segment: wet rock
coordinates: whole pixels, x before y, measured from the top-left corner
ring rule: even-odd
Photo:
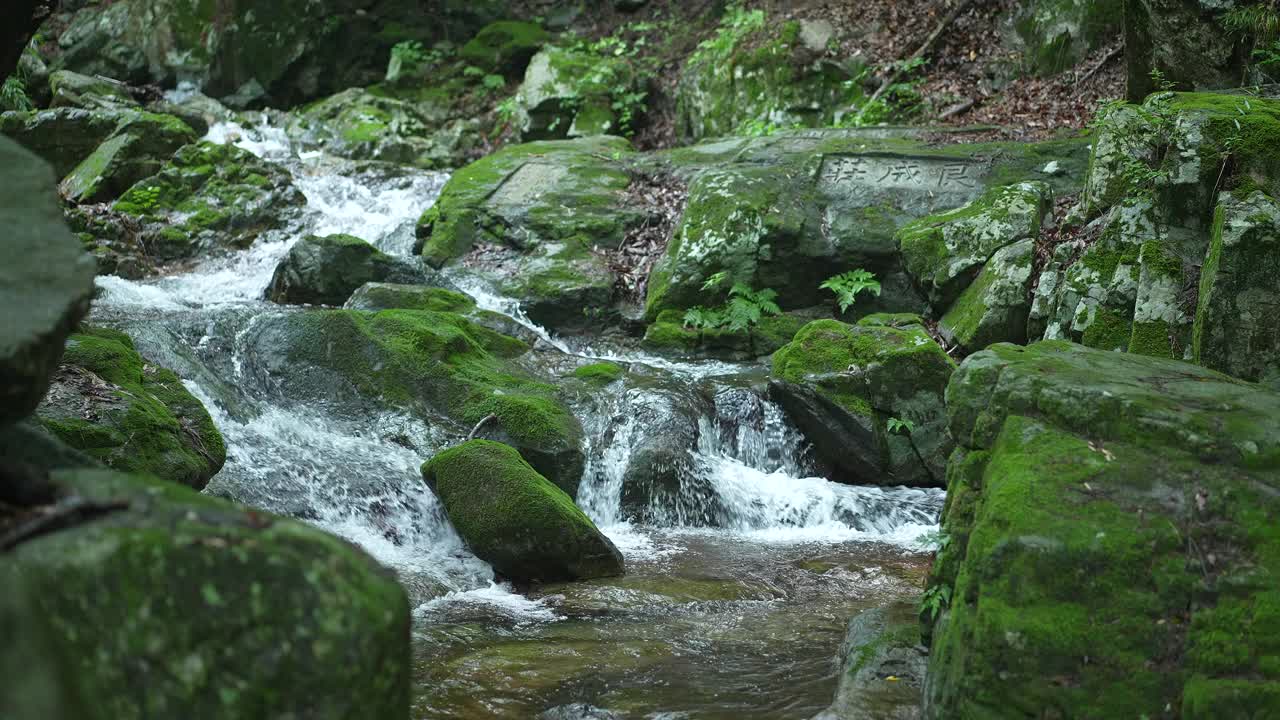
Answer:
[[[416,285],[375,282],[370,282],[360,287],[345,304],[350,309],[374,311],[392,309],[425,310],[461,313],[465,314],[475,309],[475,301],[466,294],[444,288]]]
[[[239,506],[168,483],[105,471],[56,471],[51,478],[68,494],[86,504],[95,519],[30,538],[6,553],[6,565],[15,569],[41,604],[38,618],[47,618],[53,642],[69,661],[68,678],[75,678],[105,718],[138,718],[176,715],[289,716],[336,719],[367,713],[386,718],[408,716],[410,683],[410,611],[404,592],[391,573],[353,546],[310,526]]]
[[[422,256],[435,267],[458,261],[495,280],[503,294],[518,299],[531,320],[550,329],[576,329],[596,323],[613,308],[615,279],[604,257],[595,248],[617,248],[629,227],[641,223],[643,215],[626,204],[622,194],[631,182],[621,163],[631,155],[628,143],[618,137],[512,145],[454,173],[435,204],[425,213],[418,226],[418,236],[423,242]]]
[[[623,434],[622,440],[630,450],[622,476],[621,507],[625,516],[642,521],[685,515],[691,523],[704,522],[710,493],[699,481],[693,456],[701,432],[700,419],[711,415],[711,408],[705,398],[684,388],[637,387],[625,390],[627,397],[621,405],[626,417],[616,418],[611,434]]]
[[[1280,307],[1280,202],[1261,192],[1254,192],[1244,199],[1225,196],[1218,208],[1211,242],[1202,271],[1198,305],[1194,329],[1194,358],[1197,363],[1247,380],[1271,382],[1280,381],[1280,326],[1275,311]]]
[[[135,184],[159,172],[180,148],[197,140],[196,134],[188,124],[175,117],[150,113],[138,113],[120,119],[114,132],[63,179],[59,189],[64,197],[75,203],[99,203],[113,201]]]
[[[955,364],[919,324],[899,328],[878,324],[851,326],[831,319],[812,322],[798,333],[794,341],[774,354],[771,393],[810,441],[819,460],[827,466],[833,479],[857,484],[943,486],[943,470],[952,444],[946,433],[943,394]]]
[[[745,331],[736,331],[725,328],[700,329],[687,326],[680,311],[669,310],[661,312],[656,321],[647,328],[642,344],[645,349],[664,354],[685,357],[700,357],[732,360],[755,359],[769,355],[791,341],[797,332],[813,318],[793,314],[765,317]]]
[[[1044,183],[1023,183],[1018,185],[994,188],[975,201],[959,209],[915,221],[903,227],[897,237],[907,270],[929,298],[935,309],[947,308],[973,280],[986,262],[999,250],[1018,242],[1038,238],[1044,217],[1052,204],[1052,193]]]
[[[459,314],[424,310],[385,310],[377,313],[349,310],[318,310],[263,319],[245,340],[253,349],[249,361],[262,381],[295,401],[319,400],[364,412],[385,409],[388,405],[406,408],[434,423],[444,423],[463,435],[491,414],[496,417],[480,427],[477,436],[513,444],[536,469],[571,495],[576,494],[584,463],[581,426],[557,396],[556,388],[513,360],[529,351],[527,344],[484,327]]]
[[[559,706],[546,710],[538,716],[538,720],[622,720],[622,716],[614,712],[583,703],[575,703],[569,705]]]
[[[184,386],[172,371],[147,362],[139,356],[127,334],[99,328],[82,328],[68,339],[66,352],[37,415],[41,424],[64,443],[109,467],[124,472],[145,474],[201,490],[221,468],[226,458],[225,442],[203,405]]]
[[[154,256],[161,260],[186,259],[205,251],[248,247],[263,232],[284,227],[305,202],[304,196],[293,184],[287,171],[234,146],[202,142],[181,148],[157,174],[134,185],[113,204],[114,210],[137,219],[143,225],[147,244]]]
[[[815,716],[813,720],[916,720],[921,717],[922,692],[928,660],[927,651],[921,644],[915,604],[897,603],[890,606],[862,611],[851,620],[839,652],[841,672],[835,698],[831,707]]]
[[[11,141],[0,137],[0,181],[6,189],[0,201],[0,224],[7,228],[6,261],[0,264],[0,303],[5,309],[5,320],[0,325],[0,425],[10,424],[30,414],[44,395],[50,378],[62,355],[64,340],[88,311],[95,266],[62,221],[49,166]]]
[[[508,75],[522,73],[531,59],[552,36],[535,23],[505,20],[489,24],[483,28],[459,50],[460,58],[487,71]]]
[[[411,266],[381,252],[365,241],[350,235],[311,236],[303,238],[293,245],[277,267],[266,293],[267,298],[276,303],[342,305],[358,289],[367,283],[398,279],[402,281],[411,279],[414,272]]]
[[[960,448],[950,462],[943,530],[948,540],[936,559],[926,595],[925,627],[933,638],[926,693],[928,718],[986,717],[992,708],[1057,708],[1065,717],[1111,716],[1125,708],[1179,705],[1196,717],[1245,715],[1272,702],[1280,669],[1264,660],[1276,651],[1270,634],[1280,590],[1263,578],[1280,567],[1271,521],[1280,511],[1280,394],[1191,364],[1052,341],[1021,347],[1001,343],[967,358],[946,391],[950,429]]]
[[[963,291],[939,322],[939,330],[948,340],[971,352],[997,342],[1025,343],[1027,338],[1027,320],[1031,306],[1030,289],[1033,269],[1035,240],[1027,239],[1004,247],[991,256],[971,285]]]
[[[513,447],[497,442],[473,440],[440,453],[423,465],[423,478],[440,499],[455,529],[477,556],[492,564],[497,573],[518,581],[544,581],[573,580],[622,574],[623,560],[621,554],[573,502],[572,498],[535,471]]]

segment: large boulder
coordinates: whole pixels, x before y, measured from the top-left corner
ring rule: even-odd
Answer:
[[[623,58],[581,50],[556,47],[547,47],[532,57],[516,96],[517,103],[513,120],[514,129],[521,139],[527,141],[585,137],[601,135],[624,135],[630,132],[636,119],[632,116],[639,108],[631,98],[636,96],[639,78],[632,64]]]
[[[1035,240],[1025,239],[1000,249],[983,265],[980,273],[952,304],[941,318],[938,325],[939,332],[950,342],[970,353],[997,342],[1025,343],[1027,339],[1027,325],[1031,303],[1030,285],[1033,279]]]
[[[29,597],[40,599],[38,613],[27,622],[46,621],[54,643],[67,659],[69,673],[102,717],[134,719],[183,715],[194,717],[303,717],[335,720],[362,717],[407,717],[410,697],[410,612],[406,595],[394,576],[352,545],[309,526],[239,506],[171,484],[105,471],[60,469],[50,476],[64,494],[61,504],[78,522],[52,527],[24,539],[5,553],[5,565],[21,576]]]
[[[513,447],[497,442],[473,440],[438,454],[422,466],[423,478],[439,498],[456,530],[475,554],[490,563],[498,574],[521,582],[575,580],[623,574],[623,556],[574,503],[571,497],[536,472]]]
[[[921,695],[926,673],[928,657],[926,649],[921,646],[916,604],[901,602],[862,611],[850,621],[837,658],[841,670],[834,701],[828,709],[815,716],[812,720],[918,720],[921,716]]]
[[[0,134],[6,135],[50,164],[59,178],[64,177],[73,170],[119,128],[122,119],[132,116],[128,113],[109,111],[94,111],[66,107],[54,109],[22,112],[7,112],[0,115]]]
[[[340,305],[347,301],[356,290],[367,283],[397,279],[406,280],[412,276],[412,269],[361,239],[350,235],[339,234],[326,236],[309,235],[296,242],[278,265],[266,292],[268,299],[278,303]]]
[[[865,98],[855,78],[862,69],[861,62],[834,57],[827,46],[839,40],[832,25],[819,21],[770,21],[763,10],[732,12],[713,36],[699,46],[688,58],[681,71],[676,92],[677,132],[688,141],[744,133],[754,129],[801,126],[812,127],[829,126]]]
[[[942,524],[947,541],[937,557],[925,597],[923,621],[932,641],[926,696],[928,718],[1023,717],[1028,712],[1066,717],[1112,717],[1181,708],[1181,718],[1264,717],[1275,707],[1280,668],[1275,662],[1280,588],[1271,580],[1280,570],[1280,545],[1275,540],[1275,518],[1280,516],[1280,394],[1187,363],[1048,341],[1025,347],[999,344],[966,359],[946,390],[950,430],[959,446],[948,467],[948,499]]]
[[[77,165],[61,182],[60,191],[65,198],[76,203],[100,203],[114,200],[137,183],[159,172],[179,149],[197,140],[195,132],[186,122],[172,116],[141,112],[122,117],[113,134]]]
[[[942,486],[946,460],[950,450],[942,397],[955,364],[916,319],[897,318],[884,325],[873,315],[855,327],[833,320],[820,320],[806,325],[792,342],[773,355],[771,392],[814,446],[815,453],[833,479],[860,484],[887,485]]]
[[[530,59],[552,36],[535,23],[509,20],[503,20],[486,25],[469,41],[460,48],[459,56],[464,60],[487,71],[507,75],[523,72]]]
[[[830,277],[859,268],[874,274],[882,285],[880,296],[862,295],[851,311],[851,319],[878,312],[921,312],[927,304],[907,271],[909,266],[928,292],[937,287],[958,295],[943,262],[932,259],[946,247],[928,222],[915,228],[927,253],[899,252],[898,232],[906,223],[974,203],[989,190],[1025,180],[1006,191],[990,190],[993,201],[1007,192],[1026,201],[1024,230],[1005,225],[1006,233],[983,255],[966,264],[962,277],[967,282],[998,247],[1024,239],[1035,229],[1049,193],[1066,191],[1083,178],[1085,144],[1075,141],[1035,144],[971,144],[928,146],[911,138],[911,131],[827,129],[780,133],[767,137],[682,149],[669,155],[673,164],[698,163],[681,170],[690,176],[688,201],[663,256],[654,265],[647,285],[646,318],[654,321],[662,311],[710,304],[705,283],[722,272],[728,279],[725,288],[737,283],[776,290],[784,311],[831,303],[832,295],[820,286]],[[976,215],[987,205],[979,201],[967,209]],[[948,215],[933,217],[934,224],[944,224]],[[929,280],[940,271],[939,284]]]
[[[377,313],[351,310],[321,310],[263,318],[245,339],[253,354],[249,361],[260,367],[284,396],[301,401],[311,399],[357,406],[371,411],[391,405],[402,407],[464,435],[490,415],[495,417],[478,427],[479,436],[512,444],[543,474],[571,495],[576,495],[584,464],[581,426],[556,395],[556,389],[513,360],[528,351],[527,344],[489,329],[455,313],[424,310],[386,310]]]
[[[1169,83],[1182,90],[1208,90],[1240,87],[1253,80],[1248,74],[1249,53],[1255,39],[1266,34],[1265,27],[1228,27],[1227,12],[1235,7],[1237,3],[1208,0],[1128,0],[1124,3],[1128,98],[1132,101],[1140,101],[1153,91],[1164,89],[1158,84]]]
[[[553,328],[580,328],[598,314],[611,310],[615,301],[615,278],[599,248],[618,248],[628,229],[641,223],[644,215],[628,205],[623,193],[632,182],[622,163],[631,155],[629,143],[619,138],[590,138],[573,141],[552,141],[509,146],[454,173],[434,205],[422,216],[417,229],[423,244],[422,255],[433,267],[460,261],[496,281],[503,293],[521,301],[524,312],[535,322]]]
[[[51,73],[49,80],[51,95],[50,108],[71,107],[89,110],[102,110],[141,109],[140,105],[130,92],[128,86],[108,78],[91,77],[64,70]]]
[[[794,314],[763,317],[744,331],[727,328],[697,328],[684,323],[684,313],[677,310],[662,311],[646,331],[641,345],[646,349],[663,355],[682,357],[699,357],[732,360],[748,360],[768,356],[791,341],[797,332],[813,318]]]
[[[135,184],[114,203],[113,209],[142,223],[148,247],[159,260],[187,259],[203,251],[246,248],[263,232],[284,227],[306,200],[293,183],[287,171],[233,145],[201,142],[181,148],[157,174]]]
[[[12,141],[0,137],[0,181],[6,189],[0,196],[0,227],[5,228],[5,261],[0,264],[0,303],[5,309],[0,326],[0,425],[7,425],[31,413],[44,396],[50,376],[58,364],[66,338],[87,312],[93,287],[94,263],[64,225],[54,189],[54,177],[48,165]]]
[[[1280,382],[1280,326],[1275,311],[1280,307],[1280,204],[1272,196],[1256,191],[1247,197],[1237,198],[1225,194],[1218,208],[1210,246],[1202,271],[1193,340],[1194,358],[1197,363],[1247,380]]]
[[[183,385],[181,380],[171,371],[148,362],[139,356],[127,334],[99,328],[82,328],[67,341],[67,348],[47,396],[37,412],[41,424],[65,443],[109,467],[125,472],[146,474],[201,490],[226,462],[225,442],[203,405]]]

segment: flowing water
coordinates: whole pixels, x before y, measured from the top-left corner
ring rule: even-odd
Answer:
[[[586,429],[588,465],[576,500],[625,554],[628,572],[620,578],[519,590],[495,581],[489,566],[469,553],[418,476],[421,461],[458,440],[456,433],[401,411],[352,407],[344,397],[292,397],[281,391],[282,369],[264,360],[257,333],[275,317],[308,310],[278,306],[261,299],[276,264],[295,240],[309,233],[352,233],[395,255],[410,255],[415,221],[437,196],[447,175],[420,171],[382,172],[315,154],[297,154],[277,128],[223,124],[211,129],[209,140],[234,143],[288,169],[307,198],[306,216],[292,228],[262,237],[251,249],[208,261],[184,274],[143,282],[103,277],[93,320],[129,331],[144,355],[178,372],[211,413],[229,445],[228,462],[206,491],[311,522],[358,544],[398,573],[415,605],[415,718],[533,717],[546,708],[581,701],[637,718],[804,718],[828,705],[835,687],[834,655],[848,618],[860,609],[915,595],[927,560],[917,540],[933,527],[943,499],[939,491],[841,486],[812,476],[804,442],[775,405],[762,396],[761,367],[717,362],[678,362],[552,336],[528,322],[516,304],[491,292],[476,278],[450,278],[485,308],[505,313],[539,335],[539,351],[561,357],[607,359],[663,380],[667,396],[642,386],[612,389],[579,411]],[[705,398],[678,487],[654,494],[628,514],[623,478],[632,453],[655,432],[647,417],[673,395]]]

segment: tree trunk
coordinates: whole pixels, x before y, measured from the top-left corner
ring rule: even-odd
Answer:
[[[60,0],[6,0],[0,7],[0,83],[8,78],[16,67],[26,46],[41,24],[55,12]]]

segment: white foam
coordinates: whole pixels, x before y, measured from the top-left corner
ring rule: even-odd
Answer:
[[[555,622],[566,618],[547,605],[549,598],[533,600],[517,593],[506,583],[490,583],[484,587],[462,591],[453,591],[419,605],[415,610],[415,615],[422,617],[453,609],[459,606],[481,606],[487,611],[503,615],[518,623]]]

